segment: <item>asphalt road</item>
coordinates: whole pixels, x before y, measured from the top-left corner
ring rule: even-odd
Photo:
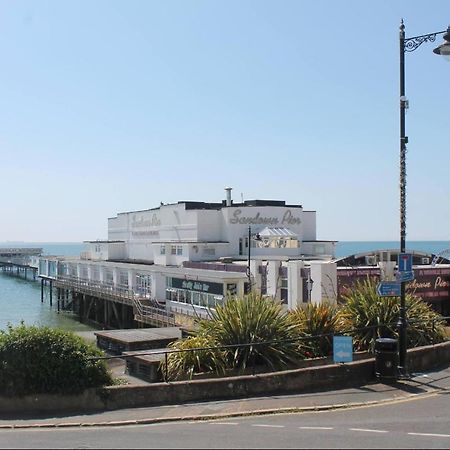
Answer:
[[[121,427],[103,427],[44,429],[22,429],[0,430],[0,448],[269,448],[450,448],[450,391],[443,390],[439,392],[393,403],[342,410],[236,418],[224,420],[163,423]]]

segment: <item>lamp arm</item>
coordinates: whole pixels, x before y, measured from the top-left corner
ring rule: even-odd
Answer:
[[[411,52],[416,50],[421,45],[426,42],[433,42],[436,40],[436,36],[441,34],[445,34],[448,30],[443,30],[445,31],[441,31],[424,35],[416,36],[404,39],[404,51],[407,52]]]

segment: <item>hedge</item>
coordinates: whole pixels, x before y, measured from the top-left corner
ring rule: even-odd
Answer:
[[[88,388],[97,387],[112,384],[112,378],[104,361],[90,358],[97,356],[102,356],[102,352],[92,345],[85,342],[73,333],[47,327],[27,326],[23,324],[16,327],[8,326],[7,331],[0,331],[0,394],[10,396],[18,396],[30,394],[47,393],[76,394]]]

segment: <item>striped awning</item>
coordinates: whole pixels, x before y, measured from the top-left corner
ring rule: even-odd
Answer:
[[[298,236],[298,235],[294,233],[290,230],[288,228],[280,227],[265,227],[259,234],[259,236],[263,238],[274,237],[287,237],[294,238]]]

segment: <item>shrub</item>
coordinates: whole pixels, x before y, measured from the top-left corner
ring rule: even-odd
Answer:
[[[184,351],[179,351],[168,354],[167,361],[167,378],[170,380],[176,380],[188,378],[191,379],[194,373],[210,372],[223,373],[225,368],[224,352],[216,349],[210,349],[206,350]],[[209,337],[198,335],[200,336],[191,336],[185,339],[173,342],[168,347],[174,350],[188,350],[209,347],[215,347],[216,345]],[[164,359],[160,364],[160,371],[164,374],[166,369]]]
[[[327,303],[320,304],[309,304],[304,307],[298,307],[289,312],[289,320],[296,328],[299,334],[306,337],[312,337],[322,335],[321,337],[309,339],[304,341],[304,346],[307,342],[309,348],[307,350],[310,356],[317,357],[328,356],[332,353],[333,345],[333,336],[336,330],[337,314],[337,306]]]
[[[407,294],[406,299],[406,314],[408,323],[407,334],[409,347],[415,347],[428,344],[442,342],[446,340],[446,334],[445,330],[446,322],[426,303],[418,297]]]
[[[400,308],[400,302],[398,297],[380,297],[376,291],[376,283],[374,279],[367,278],[363,281],[358,281],[353,288],[349,289],[343,297],[345,302],[338,313],[338,329],[353,336],[355,350],[373,350],[376,339],[380,337],[398,337],[397,324]],[[417,297],[407,294],[405,299],[406,313],[408,324],[408,347],[440,342],[444,340],[444,333],[443,322],[438,314],[433,311],[430,306]]]
[[[218,306],[215,311],[210,312],[212,316],[210,320],[202,320],[199,324],[199,334],[210,337],[218,346],[242,344],[245,346],[226,349],[226,360],[227,368],[233,368],[244,369],[250,366],[261,364],[268,366],[273,369],[285,367],[288,363],[293,362],[299,358],[296,327],[289,322],[279,303],[271,299],[264,298],[256,293],[252,293],[241,298],[231,297],[222,305]],[[278,342],[258,345],[250,345],[272,341]]]
[[[86,344],[81,338],[71,333],[47,327],[26,326],[22,324],[16,327],[9,326],[7,330],[0,333],[0,392],[5,395],[22,395],[44,393],[52,393],[73,394],[82,392],[86,388],[102,386],[113,383],[104,361],[88,358],[103,355],[100,351],[91,345]]]

